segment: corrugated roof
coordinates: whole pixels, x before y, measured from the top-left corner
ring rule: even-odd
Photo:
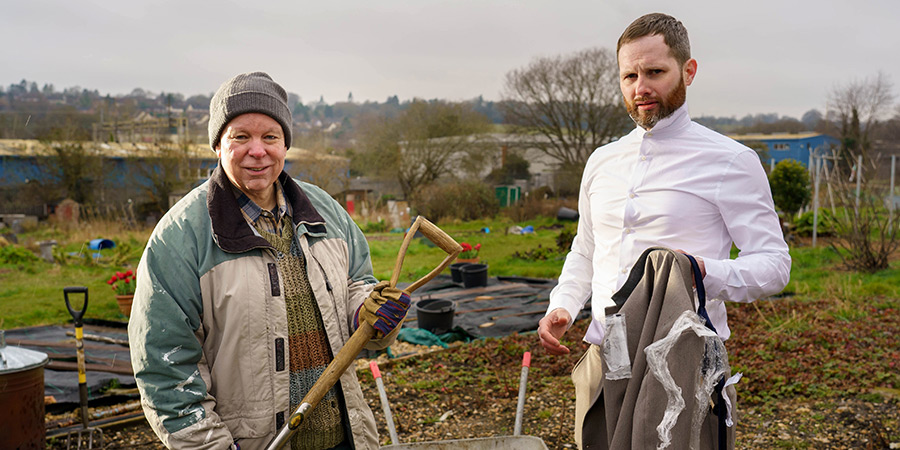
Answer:
[[[812,132],[808,132],[804,133],[782,133],[766,134],[762,133],[740,134],[732,134],[727,136],[733,139],[740,141],[753,141],[776,140],[796,140],[812,138],[823,135],[822,133]]]
[[[156,156],[160,148],[160,144],[146,143],[110,143],[84,142],[83,145],[97,149],[103,156],[111,158],[144,158]],[[16,156],[21,157],[42,156],[50,154],[51,150],[43,143],[37,140],[7,139],[0,139],[0,156]],[[313,151],[296,147],[292,147],[286,154],[286,161],[311,160],[348,160],[343,157],[318,153]],[[189,144],[188,151],[191,157],[198,159],[217,159],[216,154],[205,144]]]

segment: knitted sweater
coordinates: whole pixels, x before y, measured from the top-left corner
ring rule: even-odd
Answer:
[[[264,231],[257,226],[257,231],[277,250],[276,259],[279,270],[284,276],[284,291],[287,307],[290,383],[290,406],[292,411],[297,408],[306,394],[313,386],[333,357],[329,347],[323,321],[307,277],[306,261],[293,238],[293,230],[289,224],[281,224],[281,236]],[[291,441],[291,449],[296,450],[316,450],[334,447],[344,441],[344,427],[337,392],[337,387],[333,387],[305,420]]]

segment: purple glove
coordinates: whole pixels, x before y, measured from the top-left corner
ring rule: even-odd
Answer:
[[[370,295],[358,309],[354,318],[354,324],[358,328],[360,318],[369,323],[380,333],[385,336],[395,329],[405,317],[410,304],[410,299],[409,295],[394,287],[390,287],[388,281],[384,281],[377,283]]]

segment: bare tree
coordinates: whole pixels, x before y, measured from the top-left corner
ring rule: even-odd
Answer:
[[[44,176],[35,181],[41,189],[50,192],[61,190],[60,194],[68,197],[81,204],[93,202],[96,189],[102,186],[104,179],[103,158],[99,150],[87,144],[85,131],[77,125],[68,115],[59,126],[53,127],[39,138],[43,148],[37,162]]]
[[[197,178],[190,175],[198,168],[192,168],[192,162],[189,153],[189,145],[185,143],[181,144],[161,143],[154,147],[152,155],[135,161],[134,168],[136,177],[143,180],[141,187],[149,201],[141,207],[143,213],[165,213],[169,208],[169,199],[171,195],[190,187],[191,181]]]
[[[349,165],[346,159],[342,157],[330,155],[324,152],[316,152],[310,151],[308,155],[305,155],[299,167],[300,172],[290,174],[293,176],[315,185],[332,194],[346,190],[349,185],[349,179],[347,176]],[[290,151],[297,151],[301,149],[294,148]],[[297,168],[292,170],[296,172]]]
[[[846,161],[853,161],[857,155],[862,155],[867,159],[870,146],[870,137],[879,120],[887,116],[894,101],[893,84],[882,71],[873,76],[860,81],[855,80],[842,85],[835,86],[828,96],[828,111],[839,123],[842,143],[841,156]]]
[[[891,258],[900,248],[900,209],[893,208],[890,203],[893,199],[886,185],[878,182],[872,177],[879,163],[875,157],[871,162],[864,162],[851,179],[838,168],[827,181],[837,203],[840,208],[833,218],[837,238],[832,244],[848,269],[872,273],[888,268]],[[861,176],[861,184],[857,185],[855,176]]]
[[[392,175],[396,177],[406,198],[412,199],[421,188],[433,183],[441,176],[451,173],[455,167],[454,163],[463,152],[483,150],[477,135],[490,131],[490,123],[484,115],[474,111],[469,104],[416,100],[394,117],[369,118],[361,128],[361,149],[373,172]]]
[[[633,124],[622,105],[618,82],[618,70],[615,53],[603,48],[592,48],[568,55],[537,58],[526,67],[507,72],[503,93],[503,108],[507,122],[515,126],[514,132],[530,138],[532,144],[559,162],[561,166],[581,170],[593,150],[620,136]]]

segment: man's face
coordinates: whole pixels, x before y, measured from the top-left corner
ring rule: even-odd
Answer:
[[[223,168],[231,182],[261,207],[267,207],[270,199],[274,200],[273,184],[283,170],[286,151],[283,129],[279,123],[267,115],[258,113],[247,113],[236,117],[226,125],[216,150]]]
[[[618,55],[620,87],[626,108],[629,114],[638,125],[649,130],[663,118],[667,117],[684,104],[686,97],[686,86],[690,85],[696,72],[697,62],[692,59],[686,62],[682,67],[672,55],[661,34],[642,37],[621,46]]]

